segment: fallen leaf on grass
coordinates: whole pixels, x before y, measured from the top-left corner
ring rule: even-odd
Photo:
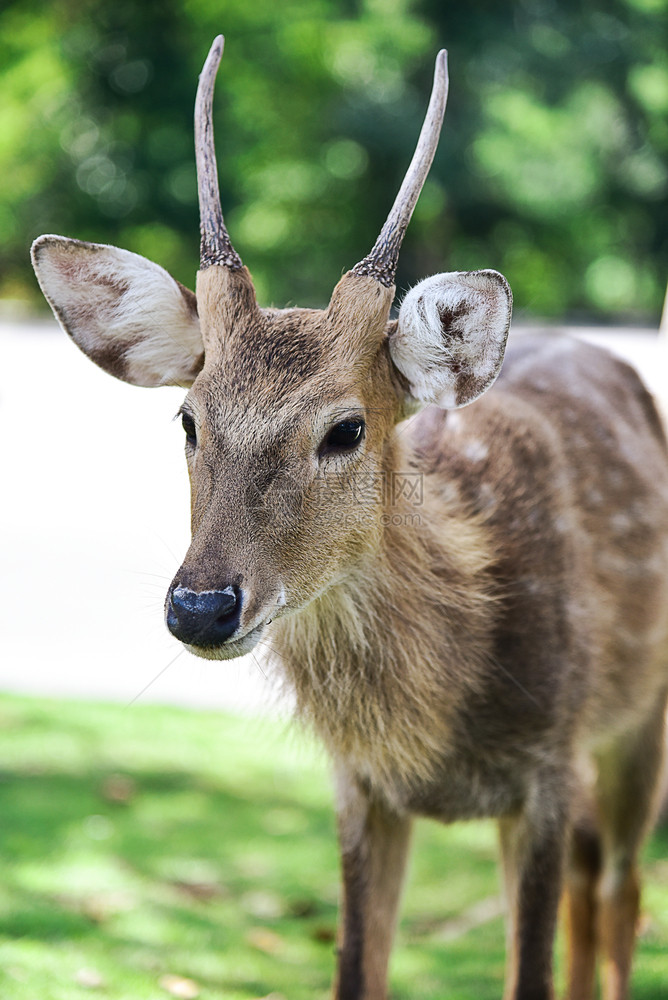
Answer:
[[[252,916],[261,919],[277,919],[283,915],[285,908],[283,902],[277,894],[264,891],[252,891],[244,894],[241,899],[241,904],[244,910]]]
[[[219,898],[225,897],[227,893],[223,887],[215,883],[187,881],[181,879],[172,881],[172,885],[180,892],[189,897],[198,901],[208,901]]]
[[[326,944],[334,942],[336,938],[336,932],[333,927],[325,925],[319,925],[312,928],[311,935],[312,939],[321,943],[326,943]]]
[[[281,951],[284,947],[284,941],[278,934],[266,928],[257,927],[250,930],[246,935],[246,939],[251,945],[259,950],[272,955]]]
[[[172,996],[179,998],[179,1000],[194,1000],[201,994],[198,986],[193,980],[173,974],[165,974],[159,980],[159,985]]]
[[[102,796],[108,801],[121,804],[126,804],[136,795],[136,782],[128,776],[121,774],[111,774],[103,781],[101,789]]]
[[[102,988],[106,985],[104,980],[100,973],[93,969],[87,968],[81,968],[76,974],[74,978],[77,985],[89,989],[98,989]]]
[[[495,895],[477,901],[456,916],[427,929],[430,939],[440,943],[447,943],[456,941],[468,933],[502,916],[505,912],[505,905],[502,899]]]
[[[299,898],[290,901],[288,908],[290,914],[298,918],[305,918],[314,916],[319,911],[319,905],[317,901],[309,898]]]
[[[92,921],[101,924],[118,914],[129,911],[137,904],[135,898],[131,893],[120,891],[113,891],[94,893],[81,900],[80,908],[82,913]]]
[[[71,912],[82,915],[93,923],[102,924],[116,914],[125,912],[136,905],[135,897],[128,892],[120,891],[92,893],[86,896],[79,896],[62,893],[55,894],[52,898],[57,905]]]

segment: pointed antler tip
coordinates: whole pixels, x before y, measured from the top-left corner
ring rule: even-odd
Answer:
[[[224,47],[224,36],[221,34],[215,37],[204,64],[200,77],[207,77],[210,73],[215,77],[222,58]]]
[[[448,75],[448,53],[447,49],[441,49],[437,54],[435,66],[435,77],[441,76],[441,75],[447,79]]]

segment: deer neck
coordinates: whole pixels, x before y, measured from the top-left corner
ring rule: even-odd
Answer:
[[[455,495],[444,500],[442,492],[432,495],[428,482],[398,471],[409,466],[393,462],[388,472],[378,544],[338,581],[301,611],[274,623],[273,651],[296,696],[298,714],[315,727],[335,757],[346,759],[373,783],[383,787],[414,784],[426,780],[451,743],[452,721],[467,699],[480,690],[491,647],[494,616],[489,609],[495,600],[490,572],[494,552],[485,526],[466,515]]]

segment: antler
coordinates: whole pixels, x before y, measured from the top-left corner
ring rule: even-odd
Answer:
[[[223,53],[224,37],[220,34],[214,40],[200,76],[195,105],[195,146],[200,214],[201,247],[200,251],[201,271],[214,264],[224,265],[233,271],[243,267],[241,259],[233,247],[224,223],[220,200],[213,131],[212,114],[213,94],[217,70]]]
[[[431,166],[437,147],[444,115],[448,91],[447,52],[444,48],[438,54],[436,59],[433,88],[429,104],[414,155],[389,215],[371,252],[352,269],[352,273],[362,276],[370,276],[389,288],[393,284],[402,242],[416,203]]]

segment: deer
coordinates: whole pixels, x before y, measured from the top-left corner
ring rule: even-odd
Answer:
[[[191,489],[192,542],[166,594],[167,629],[195,656],[226,661],[266,645],[272,666],[294,694],[295,714],[317,732],[331,758],[342,874],[341,916],[333,994],[336,1000],[384,1000],[413,821],[422,816],[446,823],[492,817],[498,827],[507,914],[505,1000],[553,1000],[553,944],[563,898],[568,940],[568,1000],[591,1000],[600,971],[603,1000],[626,1000],[641,896],[638,854],[655,816],[662,764],[668,680],[668,451],[656,405],[633,368],[601,349],[561,334],[508,336],[513,302],[509,282],[494,269],[436,274],[410,288],[393,317],[396,270],[401,244],[438,143],[448,91],[447,52],[437,55],[432,93],[411,164],[372,251],[339,279],[326,309],[264,308],[223,224],[212,124],[213,90],[225,40],[215,39],[200,77],[195,106],[195,138],[202,250],[194,294],[156,264],[124,249],[52,235],[39,236],[31,250],[40,287],[63,328],[92,361],[115,377],[138,386],[176,385],[188,390],[180,410]]]

